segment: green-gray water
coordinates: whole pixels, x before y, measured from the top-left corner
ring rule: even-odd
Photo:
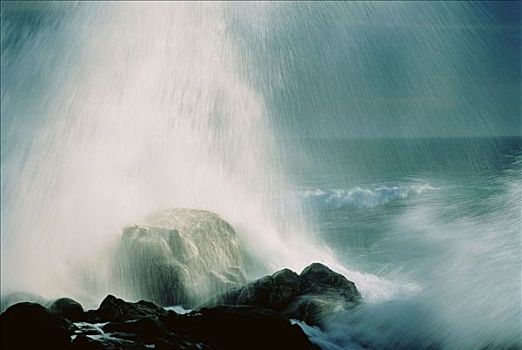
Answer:
[[[400,281],[402,286],[410,285],[412,291],[402,290],[389,299],[372,290],[381,301],[369,304],[337,323],[330,335],[331,342],[339,346],[348,338],[357,343],[362,341],[378,348],[422,348],[426,347],[455,349],[468,348],[516,348],[520,346],[521,250],[522,151],[520,138],[466,138],[432,139],[368,139],[364,140],[316,139],[301,140],[307,158],[315,161],[296,163],[295,174],[308,209],[323,239],[350,268],[378,276],[387,281]],[[351,324],[349,337],[344,334],[342,323]],[[495,338],[504,333],[505,338]]]

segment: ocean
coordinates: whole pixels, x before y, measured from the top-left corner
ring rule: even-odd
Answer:
[[[334,322],[327,347],[336,348],[423,349],[504,349],[520,347],[521,312],[521,186],[522,156],[521,139],[516,137],[500,138],[348,139],[299,139],[306,159],[294,165],[292,176],[298,185],[298,194],[305,203],[307,216],[314,223],[320,239],[349,270],[357,270],[362,295],[367,298],[368,304]]]

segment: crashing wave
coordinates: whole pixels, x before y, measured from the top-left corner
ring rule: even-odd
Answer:
[[[372,189],[357,187],[348,190],[344,189],[321,189],[305,190],[300,193],[304,199],[314,205],[339,209],[349,206],[360,208],[371,208],[386,204],[391,201],[400,199],[404,199],[413,194],[420,194],[427,191],[437,190],[429,184],[423,184],[421,185],[391,186],[393,187],[382,186]]]

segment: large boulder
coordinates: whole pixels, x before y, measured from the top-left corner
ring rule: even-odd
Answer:
[[[4,312],[9,307],[21,302],[30,302],[42,304],[45,304],[48,300],[41,296],[34,294],[23,292],[14,292],[10,293],[0,296],[0,312]]]
[[[317,263],[313,263],[304,269],[300,274],[301,282],[301,295],[292,302],[285,311],[288,317],[299,319],[313,325],[322,325],[323,320],[335,312],[348,309],[352,307],[358,303],[361,297],[359,292],[354,283],[350,281],[340,274],[333,271],[323,264]]]
[[[134,299],[144,298],[165,306],[178,304],[188,307],[193,307],[211,296],[231,288],[237,287],[245,283],[245,275],[243,269],[243,261],[239,238],[233,228],[217,215],[207,211],[188,209],[174,209],[160,212],[148,218],[143,225],[136,225],[124,228],[119,251],[119,276],[126,291],[131,291],[128,296]]]
[[[327,294],[336,295],[347,302],[355,302],[360,298],[360,294],[355,285],[355,284],[342,275],[333,271],[326,266],[320,263],[313,263],[305,268],[300,274],[302,285],[303,294],[312,295],[322,295]]]
[[[139,301],[135,303],[128,302],[109,294],[102,302],[97,310],[91,310],[87,311],[84,318],[89,322],[93,323],[114,322],[121,322],[143,318],[157,318],[165,314],[166,310],[158,306],[151,302],[145,301]]]
[[[43,306],[35,303],[27,302],[22,302],[9,307],[5,312],[0,315],[0,326],[2,334],[1,339],[1,348],[6,350],[13,349],[67,349],[70,345],[70,338],[74,329],[73,325],[61,317],[50,312]]]
[[[48,310],[51,312],[69,320],[75,322],[82,320],[84,316],[84,311],[82,305],[76,301],[72,299],[68,298],[59,298],[54,301],[48,306]]]
[[[203,305],[227,304],[232,305],[250,305],[270,309],[278,312],[287,317],[302,320],[312,325],[321,325],[324,318],[336,311],[345,310],[352,307],[358,303],[361,297],[354,283],[320,263],[313,263],[304,269],[300,275],[288,269],[284,269],[243,286],[229,291],[211,299]]]

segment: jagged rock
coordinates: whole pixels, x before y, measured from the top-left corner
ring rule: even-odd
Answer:
[[[95,340],[80,334],[74,342],[74,348],[91,349],[105,348],[124,349],[139,349],[138,344],[152,344],[158,349],[258,349],[315,349],[299,326],[290,324],[289,320],[280,314],[273,311],[261,308],[248,306],[219,306],[201,309],[187,314],[181,315],[171,311],[167,311],[151,303],[141,301],[137,303],[129,303],[110,295],[103,300],[98,310],[88,311],[91,322],[109,322],[102,327],[105,336]]]
[[[203,305],[227,304],[232,305],[249,305],[266,308],[277,311],[290,318],[295,318],[313,325],[321,325],[321,321],[328,315],[338,310],[349,308],[360,300],[360,294],[354,283],[320,263],[314,263],[304,269],[299,276],[289,269],[284,269],[239,288],[234,289],[212,299]]]
[[[289,306],[286,311],[286,315],[291,318],[296,318],[313,325],[322,325],[322,321],[329,315],[337,311],[343,310],[353,306],[360,300],[361,296],[354,283],[350,281],[340,274],[333,271],[323,264],[317,263],[313,263],[304,269],[300,275],[302,283],[302,295],[297,298]]]
[[[102,328],[105,332],[118,333],[134,334],[134,339],[144,343],[153,343],[158,339],[163,338],[167,338],[171,333],[167,330],[159,319],[154,317],[145,317],[137,319],[121,322],[113,322],[106,325]]]
[[[219,303],[237,305],[251,305],[270,309],[278,311],[284,310],[292,300],[301,293],[301,281],[299,275],[288,269],[283,269],[270,276],[266,276],[258,280],[248,284],[241,288],[230,291],[217,298],[213,303]]]
[[[156,349],[300,349],[316,349],[298,325],[291,325],[288,318],[296,318],[314,325],[321,325],[323,318],[338,309],[345,309],[359,302],[360,295],[354,283],[323,265],[315,263],[303,269],[300,275],[288,269],[284,269],[239,288],[235,288],[214,299],[212,303],[225,302],[233,305],[208,305],[188,314],[181,315],[158,306],[152,302],[142,301],[131,303],[110,295],[103,300],[98,309],[84,312],[80,304],[71,299],[65,298],[58,299],[49,306],[51,312],[42,306],[34,303],[20,303],[9,308],[0,317],[2,332],[2,349],[45,349],[49,348],[96,349],[144,349],[153,345]],[[79,323],[75,327],[61,315],[73,320],[80,320],[92,323]]]
[[[65,319],[37,304],[29,303],[21,303],[13,306],[0,316],[0,322],[2,329],[2,349],[81,349],[85,350],[108,349],[121,349],[138,350],[151,348],[158,349],[214,350],[221,349],[283,349],[310,350],[318,348],[312,344],[298,325],[293,325],[281,314],[267,309],[250,306],[220,306],[205,308],[186,314],[178,314],[172,311],[168,311],[150,302],[129,303],[110,295],[104,299],[98,309],[85,312],[83,317],[87,322],[80,322],[75,326]],[[286,272],[276,277],[283,280],[294,279]]]
[[[166,310],[150,302],[144,301],[143,300],[135,303],[130,303],[109,294],[102,302],[97,310],[91,310],[86,313],[85,317],[88,321],[93,323],[106,322],[121,322],[130,320],[134,320],[142,318],[157,318],[166,313]]]
[[[82,320],[84,316],[84,311],[82,305],[72,299],[68,298],[60,298],[52,302],[48,307],[49,311],[67,319],[74,322]]]
[[[36,303],[22,302],[9,307],[4,313],[0,315],[0,327],[2,331],[1,344],[1,349],[67,349],[70,345],[70,337],[73,332],[73,325],[69,322],[61,317],[50,312],[44,307]]]
[[[150,217],[145,224],[124,228],[119,253],[119,276],[124,285],[124,290],[134,290],[132,297],[146,299],[164,305],[182,305],[186,307],[192,307],[207,299],[213,295],[244,284],[246,280],[243,268],[243,259],[238,236],[230,225],[215,214],[203,210],[175,209],[161,212]]]
[[[141,344],[133,341],[114,337],[92,338],[85,335],[79,335],[73,340],[71,348],[74,350],[145,350],[149,348],[145,344]]]
[[[154,345],[156,349],[194,349],[202,350],[207,348],[190,342],[172,331],[167,329],[163,321],[168,314],[177,315],[162,308],[150,302],[144,301],[133,303],[108,295],[96,310],[89,310],[84,315],[84,319],[91,323],[79,323],[76,332],[77,337],[73,342],[73,349],[146,349],[145,345]],[[94,338],[88,337],[95,334]],[[95,322],[100,326],[94,326]]]
[[[306,335],[298,325],[293,325],[284,317],[280,314],[270,310],[251,306],[241,306],[221,305],[209,308],[203,308],[185,316],[175,318],[173,322],[166,322],[174,329],[189,336],[195,341],[210,345],[220,349],[272,349],[276,350],[281,349],[309,349],[319,349],[310,342]]]
[[[303,294],[314,295],[334,294],[342,298],[347,302],[354,302],[360,299],[360,294],[355,285],[355,284],[342,275],[333,271],[325,265],[318,263],[313,263],[303,270],[300,275],[302,283]]]

